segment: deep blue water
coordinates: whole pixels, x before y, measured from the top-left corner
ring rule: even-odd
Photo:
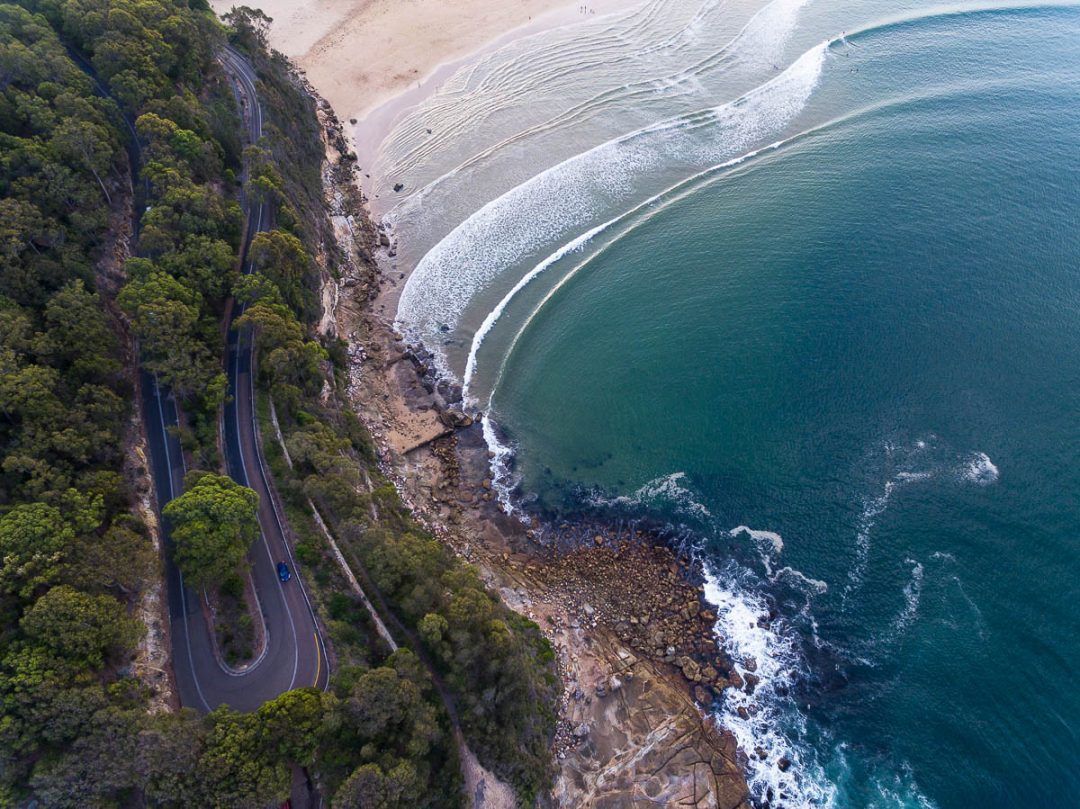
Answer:
[[[1080,10],[1038,8],[912,15],[907,21],[870,24],[829,45],[805,104],[742,151],[785,142],[664,194],[560,261],[511,303],[477,356],[476,395],[494,391],[490,409],[515,448],[519,491],[559,508],[587,489],[593,501],[661,517],[691,527],[715,577],[709,592],[721,605],[720,629],[737,659],[753,654],[765,680],[753,697],[732,693],[724,716],[748,750],[760,742],[771,752],[750,771],[759,799],[771,788],[775,806],[1024,808],[1080,806],[1080,235]],[[780,616],[767,630],[751,625],[771,602]],[[756,705],[757,716],[738,720],[738,705]],[[786,774],[775,765],[782,754],[797,762]]]

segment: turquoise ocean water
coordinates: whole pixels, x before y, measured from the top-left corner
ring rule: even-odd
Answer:
[[[1080,9],[1073,6],[846,7],[790,2],[769,7],[786,27],[743,59],[717,44],[736,42],[760,10],[749,6],[695,53],[677,39],[709,25],[710,16],[671,20],[669,85],[626,98],[627,76],[587,91],[614,94],[610,106],[551,128],[562,147],[536,146],[548,158],[501,187],[470,174],[475,199],[449,220],[391,212],[400,234],[427,234],[398,314],[405,326],[439,348],[447,372],[463,379],[476,406],[486,411],[508,505],[573,511],[584,504],[620,516],[646,516],[676,525],[707,563],[720,632],[736,661],[752,657],[763,680],[753,695],[731,691],[719,712],[750,757],[748,772],[756,800],[777,807],[1080,807],[1080,122]],[[480,127],[458,139],[463,155],[527,147]],[[489,268],[468,251],[482,229],[508,235]],[[677,71],[717,53],[714,64],[682,92]],[[448,183],[473,170],[459,158]],[[437,196],[439,182],[424,177],[417,183]]]

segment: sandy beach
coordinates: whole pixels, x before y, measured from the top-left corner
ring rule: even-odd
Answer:
[[[271,46],[289,56],[306,74],[311,83],[343,119],[363,120],[404,93],[408,95],[393,103],[389,116],[383,109],[375,133],[382,132],[397,112],[419,101],[447,75],[448,69],[476,54],[501,45],[516,38],[634,5],[637,0],[598,0],[583,5],[572,0],[517,0],[491,3],[478,0],[261,0],[252,4],[273,19],[269,37]],[[231,0],[214,0],[211,4],[218,14],[224,14],[236,4]],[[360,143],[361,153],[372,151],[378,143]]]

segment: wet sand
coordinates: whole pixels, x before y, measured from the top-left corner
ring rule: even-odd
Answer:
[[[357,119],[361,125],[357,142],[361,161],[375,149],[394,118],[403,110],[419,102],[464,61],[520,37],[586,20],[610,11],[634,5],[641,0],[596,0],[583,5],[572,0],[514,0],[510,2],[487,2],[480,0],[257,0],[251,4],[273,19],[269,34],[270,45],[290,57],[343,120]],[[236,4],[231,0],[211,0],[217,14],[225,13]]]

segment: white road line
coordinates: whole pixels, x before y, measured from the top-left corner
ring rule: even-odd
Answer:
[[[186,594],[182,574],[177,565],[177,571],[180,582],[180,597],[184,619],[183,624],[190,671],[199,697],[208,713],[211,709],[202,691],[198,676],[194,666],[188,626],[188,616],[186,606]],[[167,470],[167,479],[169,491],[169,502],[174,498],[174,488],[172,478],[172,472],[171,457],[168,444],[168,436],[161,399],[161,391],[156,373],[154,377],[155,396],[162,432],[163,444],[165,451]],[[181,462],[186,476],[186,465],[181,451]],[[164,523],[161,528],[164,534]]]
[[[292,611],[284,592],[284,583],[276,576],[276,564],[265,533],[260,527],[260,535],[269,563],[274,571],[280,595],[288,616],[293,637],[294,662],[292,675],[289,688],[291,689],[296,681],[299,663],[298,636]],[[238,387],[239,381],[239,361],[243,337],[242,330],[237,333],[236,349],[234,355],[234,419],[236,427],[237,446],[239,451],[242,474],[244,478],[244,485],[248,485],[249,481],[247,474],[243,446],[243,442],[240,431]],[[253,376],[249,369],[249,380],[253,384]],[[241,306],[239,312],[242,317],[245,308]],[[282,532],[282,542],[286,541]],[[270,509],[273,510],[273,502]]]
[[[259,434],[255,406],[254,369],[249,367],[249,394],[252,411],[251,415],[253,435],[255,439],[255,451],[259,474],[270,501],[270,505],[285,552],[294,569],[298,568],[269,482],[259,444]],[[249,97],[249,108],[252,114],[252,140],[256,141],[261,138],[263,117],[254,82],[244,61],[228,50],[222,53],[231,64],[244,91]],[[239,426],[239,408],[236,387],[239,383],[239,362],[243,333],[238,331],[234,359],[234,417],[236,425],[237,442],[245,485],[250,485]],[[317,664],[325,657],[325,645],[314,609],[306,589],[298,578],[297,583],[303,596],[315,629]],[[294,616],[284,591],[284,584],[279,580],[278,585],[288,614],[293,635],[294,663],[290,689],[295,686],[298,673],[299,656],[298,637]],[[264,202],[259,202],[252,238],[264,230]],[[272,566],[276,568],[267,537],[260,527],[260,532],[266,552]],[[245,274],[251,274],[253,266],[249,259],[244,270]],[[239,316],[243,316],[246,306],[240,305]],[[250,354],[254,358],[254,347]]]

